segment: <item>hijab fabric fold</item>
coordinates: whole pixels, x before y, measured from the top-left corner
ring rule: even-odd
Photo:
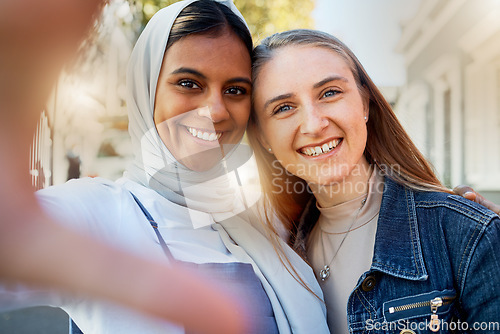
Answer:
[[[151,19],[140,36],[130,57],[127,75],[127,105],[129,116],[129,132],[131,136],[135,159],[125,172],[124,176],[154,190],[164,197],[173,202],[191,209],[209,214],[216,222],[229,218],[245,210],[247,206],[241,190],[237,168],[248,162],[252,154],[251,149],[246,145],[238,144],[228,152],[220,162],[208,171],[196,172],[189,169],[176,160],[160,138],[154,122],[155,93],[165,51],[171,28],[175,20],[184,8],[197,0],[184,0],[159,10]],[[229,8],[245,22],[241,14],[230,0],[219,1]],[[200,223],[192,222],[197,227],[201,227]]]

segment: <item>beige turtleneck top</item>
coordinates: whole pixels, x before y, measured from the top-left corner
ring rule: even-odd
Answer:
[[[368,180],[368,193],[346,202],[327,208],[317,207],[320,211],[320,216],[308,239],[307,253],[317,278],[323,291],[327,309],[328,324],[332,333],[348,333],[347,316],[347,304],[349,296],[357,283],[360,276],[370,268],[372,260],[378,216],[383,194],[384,179],[377,167]],[[330,266],[330,276],[323,282],[319,277],[319,272],[326,265]]]

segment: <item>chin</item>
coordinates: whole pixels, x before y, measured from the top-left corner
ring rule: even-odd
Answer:
[[[344,182],[349,174],[349,170],[346,165],[341,167],[337,166],[333,167],[329,166],[325,168],[327,166],[321,166],[316,169],[315,173],[312,173],[307,176],[308,181],[319,185],[326,186],[338,183]]]
[[[181,159],[178,161],[183,164],[187,168],[192,170],[196,172],[203,172],[209,170],[219,163],[222,159],[223,155],[220,149],[212,149],[214,150],[209,150],[197,153]]]

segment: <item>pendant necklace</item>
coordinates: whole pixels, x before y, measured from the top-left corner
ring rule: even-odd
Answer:
[[[352,228],[355,224],[359,215],[360,212],[366,202],[367,198],[366,196],[361,202],[361,205],[347,231],[345,232],[343,237],[337,249],[328,264],[325,264],[323,268],[319,271],[319,277],[320,277],[322,281],[326,281],[330,276],[330,266],[333,262],[336,257],[346,238],[350,231],[358,228],[359,227],[352,229]],[[321,240],[323,247],[323,257],[326,261],[326,255],[323,238],[322,236]],[[341,233],[337,233],[335,234],[339,234]]]

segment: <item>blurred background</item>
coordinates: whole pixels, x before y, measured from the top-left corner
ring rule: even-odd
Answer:
[[[468,184],[496,203],[500,203],[500,19],[500,0],[272,0],[233,0],[250,25],[256,43],[270,33],[295,28],[315,28],[332,33],[351,47],[372,78],[393,106],[398,116],[422,152],[430,159],[442,181],[448,186]],[[125,68],[133,45],[145,24],[157,10],[176,1],[156,0],[110,0],[89,39],[82,48],[81,56],[66,68],[42,113],[39,126],[34,136],[30,172],[34,186],[39,188],[62,183],[71,178],[99,176],[114,179],[120,177],[132,154],[127,129],[128,122],[125,101]],[[36,308],[28,310],[0,314],[0,333],[67,333],[67,316],[57,309]],[[257,176],[249,172],[245,181],[256,185]]]

